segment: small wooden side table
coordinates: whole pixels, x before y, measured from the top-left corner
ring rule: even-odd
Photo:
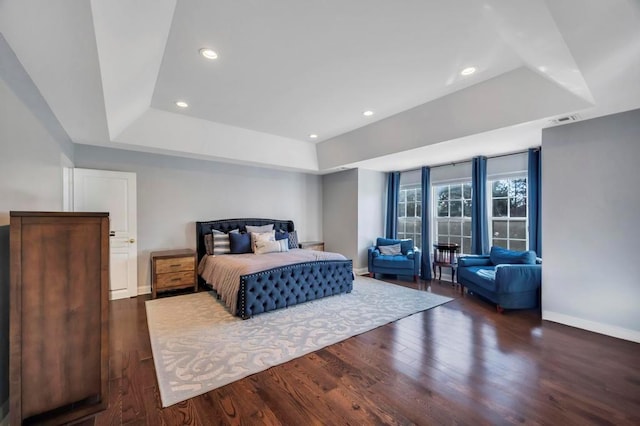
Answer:
[[[150,253],[152,285],[152,298],[155,299],[158,292],[193,287],[194,291],[197,291],[197,275],[196,254],[194,250],[188,249],[181,249],[177,250],[158,251]]]
[[[303,249],[320,251],[324,251],[324,242],[320,241],[306,241],[304,242],[300,242],[299,244],[299,248]]]
[[[441,280],[442,267],[450,267],[452,270],[452,283],[455,283],[455,275],[457,264],[457,255],[460,248],[458,244],[448,243],[439,243],[433,245],[434,250],[433,255],[433,277],[436,278],[436,267],[438,267],[440,274],[438,280]]]

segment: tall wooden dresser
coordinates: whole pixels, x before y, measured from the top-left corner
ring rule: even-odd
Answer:
[[[108,403],[108,300],[109,278],[109,219],[107,213],[10,212],[10,272],[11,276],[10,299],[10,424],[60,424],[84,417],[106,408]]]

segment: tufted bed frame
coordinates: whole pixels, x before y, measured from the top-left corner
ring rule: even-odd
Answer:
[[[257,314],[337,294],[351,292],[354,279],[351,260],[326,260],[300,263],[271,269],[241,276],[238,300],[237,315],[245,319]],[[226,232],[236,229],[244,231],[246,225],[259,226],[274,223],[274,230],[279,231],[291,232],[295,230],[293,221],[252,218],[240,218],[209,221],[205,222],[196,222],[196,233],[198,264],[206,253],[204,236],[214,230]],[[202,278],[198,276],[199,284],[205,287],[210,288]]]

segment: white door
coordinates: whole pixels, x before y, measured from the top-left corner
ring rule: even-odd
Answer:
[[[132,173],[74,168],[73,173],[73,201],[74,211],[94,212],[109,212],[110,222],[110,300],[137,296],[137,247],[136,174]]]

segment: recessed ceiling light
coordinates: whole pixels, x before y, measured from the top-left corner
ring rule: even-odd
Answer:
[[[464,69],[460,72],[461,75],[466,76],[470,75],[476,72],[476,68],[474,67],[468,67]]]
[[[310,133],[309,138],[313,139],[317,139],[318,137],[318,135],[316,134],[311,134]]]
[[[175,103],[177,107],[182,108],[187,108],[189,106],[187,102],[183,101],[176,101]]]
[[[375,113],[373,111],[367,110],[368,111],[364,111],[363,114],[365,116],[371,116]]]
[[[214,51],[211,49],[207,48],[203,48],[199,51],[201,55],[207,59],[211,59],[212,60],[217,58],[218,56],[218,54]]]

